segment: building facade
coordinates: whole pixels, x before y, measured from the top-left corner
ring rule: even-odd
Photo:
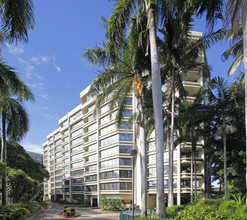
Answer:
[[[100,114],[94,115],[95,103],[95,98],[88,96],[89,87],[80,93],[80,97],[81,103],[66,115],[59,120],[59,127],[47,136],[47,140],[43,145],[43,158],[44,164],[50,175],[50,180],[45,180],[44,187],[44,198],[54,200],[66,200],[71,202],[78,200],[89,200],[92,206],[98,206],[100,198],[120,198],[126,202],[130,202],[132,198],[132,166],[133,160],[130,154],[133,144],[133,132],[132,128],[126,129],[127,121],[135,110],[135,98],[132,93],[129,93],[129,97],[126,99],[124,117],[119,128],[117,128],[116,121],[116,117],[117,105],[111,114],[109,104],[110,98],[101,107]],[[177,146],[174,150],[174,192],[175,202],[178,204],[184,203],[190,197],[191,191],[191,183],[196,184],[199,191],[203,191],[205,187],[204,182],[204,164],[203,141],[197,143],[196,161],[197,171],[197,183],[191,181],[191,174],[190,170],[191,162],[191,143],[183,143]],[[155,208],[156,200],[156,191],[157,187],[156,180],[157,175],[156,170],[156,160],[155,137],[151,137],[148,143],[148,162],[147,166],[148,172],[148,176],[147,180],[148,186],[148,208]],[[198,70],[194,70],[184,82],[184,86],[188,94],[187,99],[193,101],[195,95],[206,82],[202,73]],[[164,146],[164,171],[165,197],[168,193],[168,147]],[[140,180],[140,171],[136,165],[135,176],[135,204],[140,207],[140,195],[138,192],[138,183]],[[193,32],[195,38],[201,37],[201,33]]]

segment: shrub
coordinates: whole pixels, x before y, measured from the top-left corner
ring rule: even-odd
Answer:
[[[171,207],[169,207],[166,209],[167,217],[170,218],[174,218],[180,210],[181,210],[185,207],[182,205],[179,206],[175,205]]]
[[[125,209],[125,203],[120,199],[112,199],[104,198],[100,200],[100,208],[103,210],[117,211],[121,211]]]

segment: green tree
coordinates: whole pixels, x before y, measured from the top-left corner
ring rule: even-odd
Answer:
[[[155,1],[144,0],[140,1],[124,0],[118,0],[113,11],[107,27],[106,37],[108,41],[109,52],[115,54],[116,59],[121,53],[126,31],[127,26],[128,27],[133,11],[137,12],[137,20],[144,16],[148,18],[147,21],[147,28],[149,41],[151,61],[152,90],[153,98],[154,119],[155,131],[156,153],[157,169],[157,173],[164,173],[164,154],[163,126],[162,103],[161,81],[160,68],[159,57],[157,44],[156,39],[156,24],[159,22],[155,19],[159,17],[155,15],[155,9],[164,15],[158,6],[158,2],[162,4],[163,1]],[[163,176],[157,174],[157,201],[156,199],[157,215],[159,217],[165,217],[164,190],[164,183]],[[157,2],[157,4],[153,3]]]
[[[45,169],[44,165],[37,162],[33,160],[30,156],[24,149],[21,145],[12,141],[7,141],[7,163],[10,168],[18,170],[22,170],[29,176],[33,179],[38,181],[39,182],[43,182],[44,178],[49,178],[49,174],[47,170]]]
[[[41,189],[40,183],[36,180],[35,180],[30,177],[23,171],[22,170],[8,169],[8,185],[7,189],[9,197],[13,199],[13,203],[18,203],[23,202],[21,203],[29,202],[36,198],[39,193]]]
[[[225,198],[228,199],[227,170],[227,154],[226,156],[227,150],[227,145],[226,140],[227,130],[226,132],[227,126],[227,121],[226,123],[227,117],[227,112],[229,103],[231,96],[230,97],[228,82],[224,80],[225,79],[218,77],[217,79],[216,77],[212,79],[211,84],[211,88],[216,90],[216,95],[212,96],[214,97],[214,102],[213,104],[222,122],[219,127],[221,128],[217,131],[219,131],[223,141],[224,155],[224,184]]]
[[[35,100],[31,92],[23,82],[18,88],[14,87],[10,84],[7,84],[8,88],[5,92],[1,94],[0,99],[0,111],[2,122],[2,141],[1,158],[4,163],[6,163],[6,138],[7,136],[11,139],[19,142],[28,130],[29,121],[28,119],[28,115],[25,109],[22,107],[21,102],[23,100]],[[4,173],[2,180],[2,204],[5,205],[6,203],[6,187],[7,173],[5,168]],[[17,98],[15,99],[10,96],[14,94]],[[22,82],[21,80],[18,81]]]
[[[139,160],[141,168],[141,181],[140,185],[141,193],[141,205],[142,215],[146,215],[147,201],[147,166],[146,168],[147,160],[146,135],[144,121],[144,108],[143,110],[144,95],[147,90],[145,85],[148,77],[148,75],[143,75],[144,72],[148,72],[150,68],[150,62],[148,57],[143,56],[142,52],[145,50],[146,46],[137,42],[140,35],[142,27],[138,24],[136,19],[133,17],[131,25],[131,30],[126,41],[122,55],[117,60],[114,58],[114,54],[107,53],[108,48],[103,46],[104,48],[97,47],[85,51],[84,55],[91,63],[95,64],[98,62],[105,67],[103,71],[92,84],[89,93],[90,94],[97,97],[96,102],[97,109],[100,109],[101,105],[111,96],[110,107],[113,113],[116,102],[118,103],[118,109],[116,117],[119,125],[120,125],[122,120],[125,106],[125,100],[132,89],[135,93],[136,101],[136,111],[133,115],[130,122],[134,119],[134,132],[133,149],[138,150]]]
[[[33,5],[31,0],[3,0],[0,2],[1,8],[0,12],[1,16],[1,30],[4,34],[5,35],[7,40],[10,42],[21,40],[25,42],[28,42],[28,31],[29,29],[33,29],[34,25],[34,18]]]

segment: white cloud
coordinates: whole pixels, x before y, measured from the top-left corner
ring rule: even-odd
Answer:
[[[21,145],[25,148],[25,150],[34,152],[39,153],[43,153],[43,151],[42,146],[36,145],[37,144],[28,143],[26,144]]]
[[[37,110],[41,111],[45,110],[49,110],[48,106],[41,106],[43,107],[38,107]]]
[[[45,119],[50,120],[58,121],[59,117],[58,118],[58,114],[57,114],[43,113],[45,114],[41,114]]]
[[[42,94],[38,95],[38,96],[46,100],[49,100],[49,98],[47,94]]]
[[[61,68],[54,63],[53,64],[54,66],[59,73],[61,72]]]
[[[10,54],[18,55],[23,53],[24,51],[23,45],[21,44],[17,45],[19,46],[15,46],[8,44],[6,44],[8,51]]]
[[[30,87],[36,89],[40,89],[40,91],[43,87],[43,83],[39,82],[40,83],[32,83],[27,85]]]

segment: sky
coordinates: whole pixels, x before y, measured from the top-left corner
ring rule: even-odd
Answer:
[[[59,127],[58,120],[80,104],[80,92],[86,88],[95,78],[97,71],[97,67],[92,67],[90,63],[82,59],[82,55],[85,49],[88,49],[100,44],[104,39],[104,28],[102,24],[101,17],[109,18],[114,6],[112,1],[106,0],[33,0],[34,5],[35,23],[34,30],[29,31],[29,41],[27,44],[19,42],[16,44],[7,44],[2,50],[2,54],[7,64],[14,68],[21,78],[31,89],[37,101],[24,104],[29,114],[30,122],[30,130],[20,143],[27,150],[42,153],[42,145],[47,141],[46,136]],[[229,79],[227,75],[227,71],[231,61],[226,62],[222,62],[221,55],[228,47],[228,43],[224,42],[216,45],[207,51],[208,62],[212,69],[211,76],[221,76]],[[204,21],[196,19],[193,30],[206,32]]]

